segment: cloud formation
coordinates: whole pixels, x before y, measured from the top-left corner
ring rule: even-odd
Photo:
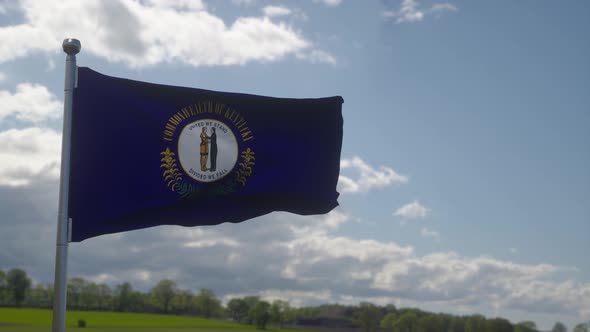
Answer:
[[[281,16],[285,16],[291,14],[292,12],[289,8],[282,6],[269,5],[269,6],[264,7],[262,10],[265,16],[270,17]]]
[[[0,121],[6,118],[13,118],[20,121],[36,123],[40,123],[49,120],[53,120],[57,119],[61,116],[62,104],[46,87],[41,85],[28,83],[18,84],[14,93],[6,90],[0,90]]]
[[[420,3],[416,0],[403,0],[397,10],[387,10],[382,12],[383,16],[394,19],[396,23],[412,23],[421,21],[428,16],[438,16],[446,12],[454,12],[458,10],[457,7],[449,3],[436,3],[426,9],[420,8]]]
[[[35,127],[21,129],[10,129],[0,133],[0,186],[21,186],[30,185],[35,178],[44,177],[55,179],[59,177],[59,173],[61,145],[61,134],[50,129]]]
[[[342,159],[340,165],[341,173],[349,173],[348,170],[352,170],[359,175],[354,179],[348,175],[340,175],[338,186],[339,191],[343,193],[363,193],[368,191],[374,189],[406,183],[408,182],[408,177],[397,173],[396,171],[389,167],[385,166],[380,166],[377,170],[368,164],[359,157],[356,156],[351,159]]]
[[[74,36],[82,41],[84,50],[113,62],[120,62],[133,67],[149,66],[169,62],[180,62],[195,66],[232,65],[241,65],[252,62],[270,62],[282,59],[289,55],[305,54],[318,50],[301,33],[288,24],[271,20],[270,16],[277,16],[277,10],[270,10],[271,14],[261,17],[240,17],[228,26],[222,19],[207,11],[202,1],[184,1],[154,0],[143,2],[128,0],[104,1],[92,0],[86,1],[66,0],[58,2],[34,0],[21,0],[25,22],[17,25],[0,27],[0,63],[39,52],[58,52],[63,36]]]
[[[424,219],[427,215],[429,210],[422,205],[417,201],[412,202],[404,205],[397,209],[392,215],[400,217],[407,219]]]
[[[70,274],[114,285],[126,281],[146,291],[162,278],[175,279],[181,288],[196,290],[203,287],[211,288],[225,300],[235,296],[258,295],[268,299],[286,299],[297,305],[328,303],[358,303],[361,299],[381,304],[402,302],[415,304],[426,309],[433,305],[444,305],[449,307],[476,308],[510,308],[535,313],[575,313],[582,317],[590,312],[590,284],[566,280],[562,281],[548,280],[561,269],[551,264],[519,264],[484,256],[474,257],[462,256],[454,252],[435,252],[428,254],[417,254],[413,247],[399,245],[393,241],[380,241],[369,239],[356,239],[338,234],[337,229],[354,218],[340,209],[323,216],[305,217],[284,213],[277,213],[238,224],[225,224],[213,227],[188,228],[169,226],[103,236],[70,246]],[[51,199],[39,200],[38,188],[22,187],[12,190],[0,186],[1,212],[18,223],[1,223],[0,238],[4,250],[0,253],[1,269],[19,265],[29,270],[38,281],[49,282],[52,277],[52,259],[47,249],[54,245],[54,237],[43,234],[52,234],[55,201]],[[36,240],[33,246],[22,247],[22,238],[33,236]],[[20,212],[13,210],[10,206],[17,206]],[[51,186],[58,187],[55,180]]]
[[[61,134],[52,129],[43,127],[50,121],[59,119],[61,115],[62,103],[45,86],[28,83],[23,83],[16,86],[15,92],[0,90],[0,121],[9,119],[21,125],[31,127],[17,128],[11,128],[0,132],[0,186],[23,186],[30,185],[34,179],[43,178],[55,179],[59,177],[59,172],[61,145]]]

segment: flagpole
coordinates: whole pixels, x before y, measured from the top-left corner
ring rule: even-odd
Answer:
[[[57,224],[56,257],[54,287],[53,322],[52,332],[65,332],[66,305],[67,283],[67,260],[69,236],[69,223],[68,208],[70,165],[71,125],[73,101],[73,94],[75,86],[77,68],[76,65],[76,54],[81,50],[81,43],[76,39],[67,39],[63,40],[62,47],[67,56],[66,58],[65,75],[64,98],[64,111],[62,141],[61,160],[60,187]]]

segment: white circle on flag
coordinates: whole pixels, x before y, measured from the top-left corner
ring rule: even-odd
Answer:
[[[178,156],[181,166],[187,175],[199,182],[214,182],[224,177],[230,173],[236,164],[238,156],[238,148],[236,138],[233,132],[227,125],[220,121],[211,119],[201,119],[188,124],[183,128],[178,139]]]

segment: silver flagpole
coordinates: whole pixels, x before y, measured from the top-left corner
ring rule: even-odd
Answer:
[[[81,50],[81,45],[79,41],[75,39],[65,39],[62,44],[62,48],[67,55],[65,68],[64,109],[61,160],[60,187],[58,213],[57,224],[56,258],[54,286],[53,323],[52,332],[65,332],[66,305],[67,283],[67,258],[68,254],[69,230],[68,202],[69,194],[70,159],[71,137],[71,125],[73,101],[73,94],[75,85],[77,68],[76,65],[76,54]]]

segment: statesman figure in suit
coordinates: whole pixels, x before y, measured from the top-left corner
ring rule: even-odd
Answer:
[[[216,169],[217,148],[216,131],[214,127],[212,127],[211,130],[210,143],[210,166],[209,170],[213,173]]]
[[[209,153],[209,141],[210,137],[209,136],[208,137],[206,132],[207,128],[203,126],[200,136],[201,140],[200,147],[200,161],[201,171],[207,171],[207,164]]]

